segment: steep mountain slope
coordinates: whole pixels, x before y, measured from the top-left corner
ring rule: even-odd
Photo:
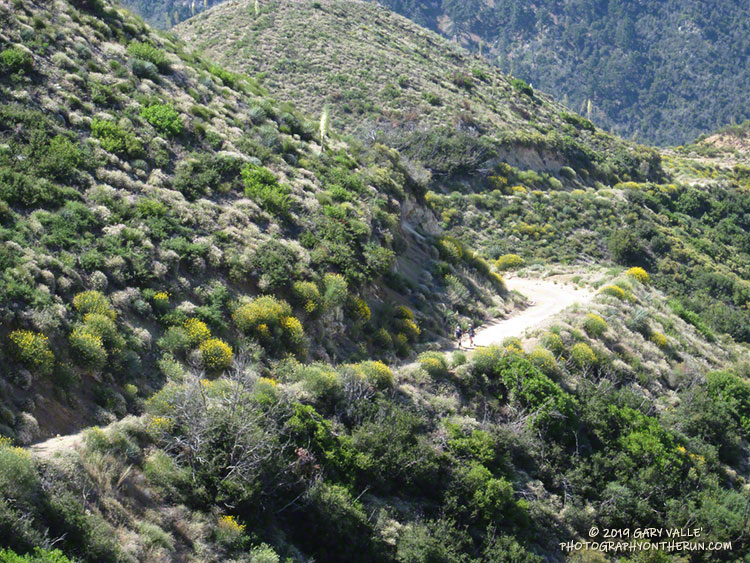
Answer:
[[[700,2],[693,0],[654,1],[633,3],[626,0],[599,2],[572,0],[562,2],[550,0],[528,4],[507,0],[429,0],[421,2],[410,0],[379,0],[382,5],[480,54],[504,70],[549,93],[610,131],[625,137],[635,137],[658,144],[681,144],[706,131],[750,116],[744,94],[750,84],[748,19],[750,15],[746,1]],[[125,4],[160,27],[168,27],[216,4],[217,2],[129,1]],[[430,48],[430,58],[442,56],[438,49]],[[262,7],[273,2],[259,2]]]
[[[706,164],[691,154],[667,154],[663,171],[658,153],[614,139],[519,82],[491,108],[491,84],[470,66],[416,66],[408,51],[389,51],[393,66],[438,78],[440,99],[464,100],[468,82],[446,86],[441,78],[455,70],[484,83],[469,104],[484,127],[439,123],[453,115],[445,107],[413,118],[420,143],[398,144],[399,135],[339,136],[337,128],[356,132],[356,121],[383,124],[385,114],[377,104],[351,119],[330,100],[331,130],[270,95],[252,79],[189,53],[175,37],[159,35],[123,10],[95,1],[0,2],[0,517],[0,560],[20,561],[402,561],[564,561],[570,553],[560,545],[589,538],[591,528],[699,527],[703,542],[722,542],[716,552],[689,555],[739,560],[748,557],[750,363],[748,357],[750,191],[743,169]],[[561,313],[547,329],[466,354],[437,352],[455,326],[506,316],[525,299],[507,290],[498,272],[516,269],[517,279],[576,285],[596,296]],[[22,446],[96,422],[99,426],[28,449]],[[313,108],[320,95],[299,85],[296,103]],[[321,27],[343,5],[319,2]],[[399,39],[383,15],[373,35]],[[415,34],[404,26],[404,44],[415,46]],[[506,78],[495,74],[497,90],[507,90]],[[573,554],[596,561],[601,552]],[[475,62],[459,49],[456,61]],[[642,562],[643,552],[624,556]]]
[[[334,138],[327,139],[325,152],[313,138],[314,127],[287,105],[274,103],[251,81],[183,54],[180,45],[150,32],[136,20],[110,7],[91,5],[82,13],[63,3],[56,14],[45,5],[25,4],[4,9],[0,143],[0,186],[2,230],[0,297],[4,406],[0,432],[26,442],[51,432],[64,432],[140,409],[141,399],[160,386],[179,360],[201,363],[209,371],[231,364],[232,350],[249,337],[263,341],[269,357],[293,351],[301,358],[338,359],[408,355],[415,340],[434,331],[445,332],[445,314],[479,315],[494,303],[502,308],[502,280],[468,249],[449,271],[476,296],[455,308],[444,284],[430,275],[439,237],[430,211],[420,204],[422,190],[393,151],[352,149]],[[393,310],[398,304],[425,310],[412,320]],[[259,293],[276,295],[251,307],[250,296]]]
[[[173,29],[189,45],[229,68],[256,76],[273,96],[293,101],[310,114],[319,115],[329,106],[331,127],[353,134],[365,142],[382,141],[422,164],[443,183],[464,176],[482,177],[486,181],[498,161],[559,176],[563,165],[582,171],[582,179],[612,181],[625,175],[633,179],[659,179],[658,155],[647,148],[629,144],[595,129],[589,122],[571,114],[547,96],[535,91],[522,81],[509,79],[495,68],[438,36],[375,4],[356,1],[321,1],[288,0],[260,3],[258,10],[252,0],[221,4]]]
[[[750,7],[741,0],[710,2],[687,0],[631,2],[626,0],[595,1],[577,0],[520,3],[513,0],[430,0],[423,2],[408,0],[382,0],[382,4],[483,54],[502,68],[567,102],[571,107],[584,113],[591,101],[591,118],[598,124],[625,137],[634,136],[659,144],[680,144],[697,137],[700,133],[732,122],[747,119],[750,111],[743,94],[750,84],[748,61],[750,50]]]

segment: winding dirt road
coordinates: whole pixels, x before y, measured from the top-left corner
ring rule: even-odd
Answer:
[[[577,288],[571,284],[537,279],[511,278],[506,280],[506,285],[510,291],[516,290],[525,296],[531,301],[532,305],[508,318],[487,326],[480,327],[476,333],[475,346],[485,346],[496,343],[500,343],[506,338],[514,336],[521,337],[526,330],[538,328],[545,325],[554,316],[575,303],[586,303],[594,297],[595,293],[587,288]]]

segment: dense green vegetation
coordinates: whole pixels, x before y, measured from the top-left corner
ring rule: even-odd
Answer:
[[[666,154],[619,140],[565,109],[522,80],[509,78],[438,37],[376,7],[335,2],[238,4],[263,57],[256,68],[222,67],[188,51],[174,36],[157,34],[126,11],[101,2],[0,5],[0,200],[0,561],[338,561],[538,562],[565,558],[559,543],[588,538],[590,528],[701,527],[702,541],[733,541],[732,550],[693,556],[721,560],[747,560],[750,417],[750,286],[750,174],[739,144],[709,162],[702,143]],[[550,328],[467,353],[438,351],[453,327],[503,317],[525,300],[507,291],[501,272],[576,283],[597,295],[557,316]],[[361,84],[379,84],[378,95],[363,99],[348,79],[354,63],[370,71]],[[355,37],[361,50],[315,50],[317,37]],[[208,31],[232,14],[218,9],[196,23]],[[670,554],[626,553],[623,560],[658,561]],[[311,70],[295,51],[323,57]],[[433,45],[445,46],[445,58],[429,62]],[[343,86],[331,99],[320,84]],[[596,552],[574,554],[581,560],[602,560]],[[742,139],[742,127],[720,133]],[[25,448],[57,433],[70,435]]]

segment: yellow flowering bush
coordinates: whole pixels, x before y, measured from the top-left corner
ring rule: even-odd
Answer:
[[[476,374],[487,374],[493,372],[496,364],[501,360],[502,353],[499,347],[493,344],[489,346],[477,349],[471,357],[472,363],[472,371]]]
[[[155,416],[150,418],[146,428],[147,432],[153,435],[161,435],[167,433],[172,430],[173,424],[173,420],[167,417],[159,416]]]
[[[438,240],[438,250],[441,257],[442,258],[454,263],[459,262],[462,260],[464,253],[463,245],[458,241],[450,237],[444,237]]]
[[[409,319],[401,319],[396,323],[399,329],[401,334],[405,335],[410,342],[414,342],[420,335],[421,331],[417,324],[413,320]]]
[[[624,290],[620,287],[616,285],[607,285],[600,290],[600,293],[618,298],[618,299],[622,300],[626,299],[627,296]]]
[[[382,388],[393,386],[393,374],[391,370],[387,365],[380,361],[365,361],[356,365],[357,369],[363,374],[366,379],[377,387]]]
[[[233,358],[233,354],[231,346],[222,340],[214,338],[209,338],[201,343],[200,347],[201,355],[204,367],[210,371],[219,371],[227,369],[231,366]]]
[[[246,525],[238,522],[234,516],[230,515],[224,515],[219,518],[217,524],[217,539],[222,543],[233,548],[240,548],[246,543],[247,539],[244,533]]]
[[[95,369],[99,369],[104,366],[107,358],[107,354],[101,337],[95,334],[85,326],[75,328],[69,336],[69,344],[74,353],[74,358],[82,365]]]
[[[87,313],[84,317],[84,327],[86,331],[100,338],[107,349],[120,349],[124,347],[125,343],[124,339],[118,332],[115,321],[109,316],[99,313]]]
[[[497,287],[501,292],[505,292],[507,289],[503,276],[495,272],[490,272],[489,275],[490,279]]]
[[[239,523],[234,516],[230,515],[225,515],[220,518],[218,524],[220,528],[231,531],[235,532],[240,533],[244,532],[245,528],[245,524]]]
[[[516,254],[505,254],[497,259],[495,263],[496,268],[501,271],[514,270],[524,266],[525,262],[523,258]]]
[[[285,336],[291,344],[298,346],[303,343],[304,335],[304,331],[301,322],[296,317],[290,316],[286,316],[281,318],[280,324]]]
[[[354,296],[350,300],[349,312],[353,319],[359,322],[368,322],[371,318],[371,311],[364,299]]]
[[[54,366],[55,357],[49,346],[48,338],[43,334],[27,330],[16,330],[10,333],[9,337],[11,344],[11,353],[15,359],[30,369],[42,374],[49,374],[52,370]]]
[[[73,306],[78,312],[84,315],[88,313],[95,313],[104,315],[108,317],[112,320],[116,319],[116,314],[107,297],[98,291],[93,290],[83,292],[76,295],[73,300]]]
[[[516,337],[511,337],[505,339],[502,344],[503,344],[505,354],[512,354],[521,355],[524,353],[522,341]]]
[[[574,345],[571,350],[571,358],[576,365],[580,367],[585,367],[597,364],[597,357],[591,348],[587,344],[580,342]]]
[[[590,313],[586,315],[583,325],[586,332],[591,336],[597,338],[602,336],[608,327],[606,321],[600,316],[594,313]]]
[[[439,377],[447,375],[448,371],[448,365],[444,354],[434,351],[423,352],[418,358],[418,361],[421,367],[432,377]]]
[[[152,299],[155,308],[162,311],[168,308],[170,300],[170,296],[168,292],[164,291],[160,291],[155,294]]]
[[[188,335],[191,345],[196,345],[205,341],[211,337],[211,333],[206,323],[198,319],[193,318],[185,321],[184,323],[184,327]]]
[[[293,292],[297,300],[308,314],[312,314],[318,311],[322,308],[323,301],[318,287],[315,283],[307,281],[298,281],[294,283]]]
[[[668,343],[667,337],[661,332],[654,331],[650,336],[649,340],[654,343],[658,347],[663,349],[667,347]]]
[[[261,296],[251,302],[241,306],[234,312],[233,317],[235,323],[240,330],[246,334],[250,335],[254,334],[261,325],[265,325],[266,331],[272,330],[275,327],[279,326],[282,318],[291,316],[292,312],[291,306],[285,301],[271,296]]]
[[[545,348],[538,346],[529,354],[529,358],[533,364],[546,373],[550,373],[556,370],[557,366],[554,354],[552,352]]]
[[[394,318],[402,319],[406,319],[413,320],[414,316],[413,312],[406,306],[401,305],[396,307],[393,314]]]
[[[643,268],[639,267],[632,267],[626,271],[626,275],[641,283],[645,284],[649,282],[649,275]]]
[[[547,332],[542,339],[543,345],[556,356],[560,356],[565,352],[565,347],[561,337],[557,334],[552,332]]]

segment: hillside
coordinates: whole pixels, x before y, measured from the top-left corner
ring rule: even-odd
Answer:
[[[92,15],[64,7],[54,17],[39,5],[5,11],[17,26],[4,28],[1,179],[3,276],[0,284],[1,338],[14,344],[3,349],[5,407],[0,432],[27,442],[51,432],[68,432],[84,424],[103,423],[134,410],[184,361],[215,370],[231,363],[232,354],[248,336],[261,339],[270,358],[293,350],[300,358],[335,360],[408,356],[415,340],[445,333],[446,315],[485,316],[488,306],[503,308],[502,280],[468,250],[449,271],[475,298],[456,307],[443,284],[428,273],[436,262],[440,233],[430,212],[419,204],[424,188],[404,168],[397,154],[383,148],[362,152],[331,138],[324,152],[314,138],[315,128],[288,105],[275,103],[252,81],[186,55],[179,44],[150,32],[136,20],[107,7]],[[399,317],[395,305],[417,309],[415,321]],[[260,293],[276,295],[250,309],[251,296]],[[239,310],[263,316],[239,321]],[[204,348],[209,336],[217,359]]]
[[[623,0],[590,3],[578,1],[557,2],[548,0],[527,5],[512,1],[380,0],[379,3],[424,27],[478,53],[504,70],[543,90],[601,126],[621,136],[658,144],[682,145],[702,133],[750,117],[744,97],[750,77],[748,66],[748,6],[740,0],[707,3],[694,0],[634,2]],[[156,25],[168,28],[212,6],[217,2],[125,1],[126,5]],[[430,58],[443,56],[443,47],[429,49]],[[274,2],[259,2],[262,7]]]
[[[485,562],[602,561],[612,555],[595,549],[571,553],[560,544],[589,540],[591,528],[698,528],[704,542],[722,542],[714,551],[678,552],[694,560],[740,560],[749,557],[750,353],[750,176],[737,164],[709,161],[691,146],[661,154],[606,134],[522,82],[514,82],[457,47],[435,63],[417,54],[446,41],[377,6],[337,2],[222,5],[185,26],[209,34],[248,15],[264,55],[283,62],[284,71],[221,65],[195,49],[209,40],[197,35],[188,42],[154,31],[124,9],[94,0],[0,1],[0,459],[0,562],[307,561]],[[334,73],[321,57],[316,73],[307,69],[321,36],[332,43],[347,33],[356,40],[322,52],[353,73],[356,65],[377,71],[365,88],[398,72],[406,77],[401,95],[412,116],[402,125],[380,97],[330,96],[320,88]],[[498,335],[474,350],[456,350],[448,341],[455,327],[499,323]],[[671,560],[676,554],[654,547],[616,554],[628,561]]]
[[[348,133],[366,143],[381,142],[398,149],[402,155],[420,163],[443,184],[455,180],[461,183],[470,175],[475,186],[481,178],[486,187],[498,161],[559,177],[562,166],[575,168],[584,182],[615,181],[619,178],[657,180],[660,176],[658,156],[653,150],[611,137],[520,80],[512,80],[485,61],[376,4],[356,1],[322,1],[289,0],[260,3],[257,14],[252,0],[223,3],[177,26],[173,31],[194,49],[231,69],[252,75],[276,98],[294,101],[299,108],[315,116],[329,108],[331,129]]]
[[[750,117],[744,94],[750,84],[748,20],[750,13],[747,3],[740,0],[705,2],[695,0],[631,2],[627,0],[599,2],[545,0],[531,4],[505,0],[440,1],[382,0],[382,4],[426,27],[440,32],[497,63],[501,68],[552,94],[580,113],[586,114],[591,100],[590,118],[600,126],[628,138],[637,135],[639,139],[658,144],[682,144],[709,130]]]

